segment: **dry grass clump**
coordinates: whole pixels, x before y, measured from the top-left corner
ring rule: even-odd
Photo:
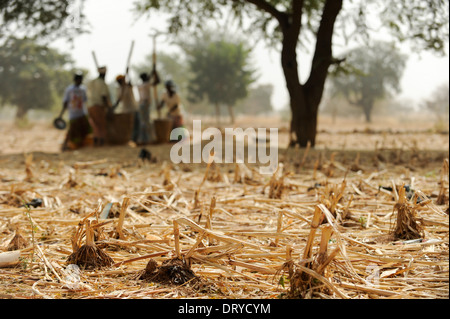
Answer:
[[[222,174],[219,166],[214,162],[211,165],[211,166],[207,175],[207,180],[211,182],[223,182],[224,180],[223,174]]]
[[[288,261],[284,264],[283,269],[288,269],[288,276],[290,284],[290,288],[287,295],[288,298],[293,298],[308,299],[313,298],[314,294],[319,293],[329,294],[333,291],[340,293],[327,279],[330,277],[327,273],[327,268],[339,252],[340,248],[336,248],[332,253],[328,254],[328,245],[333,232],[333,227],[329,225],[322,227],[322,232],[319,251],[313,255],[313,242],[317,231],[321,222],[325,216],[317,206],[316,208],[311,225],[310,232],[302,258],[299,262],[295,263],[291,257],[291,249],[288,245],[287,252],[287,257]]]
[[[130,200],[129,198],[124,198],[124,199],[120,207],[119,219],[117,225],[115,229],[115,232],[113,236],[114,238],[125,239],[127,233],[124,228],[124,222],[128,206],[129,206]]]
[[[446,189],[445,184],[445,180],[447,180],[447,184],[448,184],[449,172],[449,163],[448,159],[444,159],[441,171],[441,175],[439,183],[439,194],[437,198],[436,203],[438,205],[442,205],[447,204],[448,206],[449,201],[448,194],[447,196],[448,190],[448,185]]]
[[[75,188],[79,186],[79,182],[77,180],[77,171],[74,169],[70,169],[68,176],[63,183],[63,186],[67,188]]]
[[[95,244],[94,237],[94,231],[89,220],[84,221],[86,243],[80,247],[80,237],[82,236],[82,232],[83,224],[81,225],[76,233],[72,239],[73,249],[73,253],[69,256],[67,260],[68,264],[75,264],[83,268],[88,269],[99,269],[99,268],[111,266],[114,262],[112,258]]]
[[[318,164],[322,172],[326,177],[330,178],[334,176],[335,174],[335,169],[339,167],[340,165],[335,159],[335,158],[337,154],[338,153],[334,152],[330,155],[330,160],[322,165]]]
[[[358,152],[356,156],[354,161],[350,167],[350,170],[355,172],[363,170],[360,163],[360,152]]]
[[[353,199],[353,195],[345,205],[344,203],[347,183],[344,179],[340,185],[336,184],[327,184],[323,187],[319,189],[319,202],[324,205],[331,212],[333,216],[338,222],[342,223],[346,219],[350,217],[349,208]],[[323,216],[321,223],[326,221],[325,216]]]
[[[395,204],[394,209],[397,213],[395,224],[392,232],[391,233],[395,240],[407,240],[423,238],[424,236],[424,229],[422,224],[417,217],[417,208],[424,205],[426,202],[417,203],[417,199],[415,196],[413,204],[408,201],[406,195],[406,190],[403,186],[399,190],[398,196],[399,198],[397,203]]]
[[[68,207],[68,211],[75,214],[79,215],[83,215],[87,214],[88,210],[87,206],[86,208],[86,203],[79,201],[77,202],[75,202]]]
[[[175,187],[175,185],[171,178],[171,169],[172,169],[171,165],[167,165],[167,164],[162,168],[161,173],[161,175],[165,176],[162,184],[166,191],[172,191]]]
[[[255,170],[248,168],[245,164],[239,163],[235,165],[234,178],[234,183],[251,185],[256,186],[261,184],[260,177]]]
[[[287,190],[288,186],[285,183],[285,178],[289,175],[289,171],[288,173],[283,173],[283,166],[280,164],[268,183],[269,189],[268,197],[272,199],[282,199],[284,194]]]
[[[166,285],[170,284],[175,285],[182,285],[188,282],[193,281],[198,281],[199,279],[185,261],[179,258],[175,258],[166,260],[159,266],[157,262],[154,259],[150,259],[144,271],[140,274],[139,279],[143,280],[147,282],[151,282],[158,283]]]

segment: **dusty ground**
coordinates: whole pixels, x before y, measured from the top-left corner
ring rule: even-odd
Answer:
[[[341,192],[342,198],[335,206],[338,212],[350,212],[351,218],[329,221],[334,227],[328,252],[340,249],[327,271],[323,285],[309,291],[308,298],[448,298],[448,173],[443,168],[449,149],[449,133],[436,132],[429,122],[399,122],[388,118],[369,125],[339,118],[336,124],[326,118],[320,121],[317,146],[314,150],[284,149],[287,142],[286,127],[280,122],[240,119],[241,126],[280,127],[280,160],[287,175],[276,181],[258,174],[249,167],[247,173],[233,165],[211,167],[206,175],[207,165],[171,165],[168,155],[171,145],[147,146],[156,159],[155,163],[142,162],[137,158],[141,148],[119,146],[60,153],[59,149],[64,135],[46,123],[32,123],[29,127],[19,129],[10,123],[2,122],[0,129],[0,254],[7,251],[13,237],[19,232],[27,242],[20,250],[20,263],[12,267],[0,268],[0,298],[108,298],[238,298],[278,298],[287,294],[290,288],[288,273],[282,271],[290,246],[293,260],[299,263],[307,243],[314,211],[331,201],[328,191]],[[72,239],[84,218],[99,212],[108,202],[126,208],[122,233],[117,234],[118,211],[96,235],[96,244],[113,258],[114,264],[98,270],[82,269],[75,281],[66,261],[74,251]],[[424,230],[421,240],[409,244],[401,240],[387,240],[394,226],[398,193],[386,189],[396,184],[409,186],[428,201],[417,213]],[[191,269],[201,279],[200,284],[177,286],[167,283],[150,283],[137,279],[151,258],[160,265],[177,254],[174,221],[179,225],[181,255],[190,252]],[[324,225],[320,225],[313,243],[313,252],[317,253]],[[42,199],[42,205],[28,210],[21,205],[34,199]],[[436,202],[442,190],[446,198],[443,203]],[[274,182],[279,182],[278,196],[274,196]]]
[[[332,118],[322,117],[319,121],[316,149],[353,150],[368,150],[372,151],[376,148],[407,149],[415,148],[419,150],[448,150],[449,140],[448,127],[436,129],[436,125],[432,119],[421,120],[416,118],[409,120],[400,120],[393,118],[376,118],[372,124],[367,124],[360,120],[339,118],[333,123]],[[19,128],[9,121],[4,121],[0,120],[0,155],[9,154],[20,154],[32,152],[59,153],[65,132],[54,129],[50,121],[41,121],[31,123],[24,128]],[[278,118],[260,118],[254,119],[246,117],[237,119],[236,127],[279,127],[279,143],[281,148],[285,148],[288,142],[287,131],[287,125]],[[210,119],[205,119],[202,123],[202,129],[209,127],[215,127],[215,122]],[[225,120],[221,127],[232,127]],[[191,123],[188,118],[187,123]]]

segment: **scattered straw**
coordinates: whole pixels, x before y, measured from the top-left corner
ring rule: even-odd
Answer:
[[[406,146],[400,151],[386,149],[388,141],[377,143],[376,153],[363,151],[342,153],[332,150],[299,149],[286,151],[279,170],[272,176],[260,175],[254,167],[245,164],[223,165],[209,161],[206,165],[188,166],[138,162],[137,149],[120,148],[122,160],[101,151],[96,158],[80,151],[55,160],[38,154],[7,163],[7,169],[0,167],[0,254],[8,253],[8,249],[14,249],[14,264],[0,268],[0,288],[17,298],[70,298],[77,299],[132,298],[349,298],[375,299],[382,298],[448,298],[448,164],[440,154],[410,152]],[[28,206],[25,215],[23,204],[42,199],[42,206]],[[76,263],[80,269],[76,276],[68,276]],[[402,166],[393,165],[393,161],[402,161]]]

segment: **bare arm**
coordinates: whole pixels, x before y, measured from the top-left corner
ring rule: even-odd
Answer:
[[[63,106],[59,116],[59,118],[63,118],[62,117],[68,107],[68,103],[69,102],[65,101],[63,102]]]

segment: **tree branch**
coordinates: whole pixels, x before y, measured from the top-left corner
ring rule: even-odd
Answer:
[[[246,2],[248,2],[254,5],[259,9],[272,15],[281,25],[285,17],[285,13],[282,12],[278,10],[272,5],[268,2],[263,0],[246,0]],[[239,0],[233,0],[231,1],[237,2],[241,1]]]
[[[338,15],[342,8],[343,0],[327,0],[325,3],[319,28],[317,34],[317,40],[309,78],[305,84],[305,86],[313,97],[320,100],[323,92],[323,88],[328,72],[328,68],[333,61],[332,54],[332,41],[335,22]]]
[[[292,12],[293,22],[292,20],[293,26],[297,31],[299,34],[300,30],[302,21],[302,15],[304,3],[304,0],[293,0]]]

